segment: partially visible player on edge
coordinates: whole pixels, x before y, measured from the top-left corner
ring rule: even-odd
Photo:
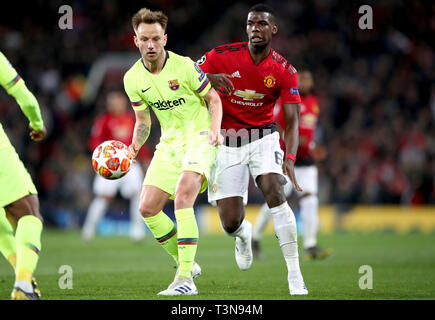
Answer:
[[[130,238],[135,242],[141,241],[145,235],[145,226],[141,215],[139,211],[139,205],[140,195],[144,174],[142,167],[139,163],[134,163],[127,175],[120,179],[114,180],[108,180],[96,174],[94,179],[93,190],[95,197],[90,204],[82,230],[82,236],[85,241],[90,241],[94,236],[98,224],[105,214],[108,206],[114,199],[118,191],[122,197],[129,200],[129,208],[131,225],[130,230]],[[122,142],[128,146],[131,142],[135,123],[135,118],[134,113],[129,111],[129,102],[124,92],[118,91],[112,91],[107,94],[106,101],[107,111],[97,117],[93,126],[89,142],[90,151],[93,151],[98,145],[107,140],[117,140]],[[150,155],[147,148],[143,148],[140,154],[141,162],[147,161]]]
[[[248,41],[219,46],[206,53],[198,62],[203,71],[206,72],[214,88],[219,90],[223,106],[223,114],[222,127],[225,131],[225,144],[219,147],[216,164],[212,169],[208,192],[209,203],[217,204],[223,230],[230,236],[235,237],[235,257],[240,270],[246,270],[250,268],[253,258],[251,242],[252,226],[245,218],[244,207],[247,203],[249,176],[249,171],[271,209],[275,232],[287,265],[289,290],[291,295],[308,295],[300,269],[298,251],[296,221],[293,213],[286,200],[283,188],[285,181],[284,174],[288,175],[295,189],[301,191],[294,174],[294,164],[298,143],[298,127],[300,100],[297,88],[297,71],[284,58],[271,48],[272,37],[278,32],[273,11],[269,6],[259,4],[250,9],[247,18],[247,29]],[[276,101],[280,96],[283,101],[283,108],[286,121],[286,139],[287,153],[285,158],[279,144],[279,134],[274,123],[273,110]]]
[[[319,107],[317,99],[312,92],[314,84],[313,78],[311,72],[307,70],[299,71],[299,91],[301,98],[301,110],[299,126],[299,145],[297,153],[298,158],[295,164],[295,174],[298,181],[304,190],[297,193],[303,230],[303,245],[305,252],[304,260],[322,259],[331,254],[331,249],[323,249],[317,245],[317,233],[319,229],[318,204],[318,172],[315,162],[323,159],[326,155],[323,147],[315,143],[314,138],[315,130],[319,112]],[[256,223],[253,230],[253,248],[254,256],[261,257],[260,242],[265,229],[271,217],[270,209],[265,202],[260,211]],[[275,119],[281,132],[285,125],[285,120],[280,101],[275,105],[276,111]],[[290,180],[285,187],[285,193],[288,199],[293,190]],[[282,148],[285,152],[285,144],[281,143]]]
[[[130,150],[135,156],[148,137],[151,125],[150,110],[152,108],[161,125],[161,137],[146,174],[140,199],[139,209],[147,225],[156,239],[173,258],[178,266],[174,280],[167,289],[157,294],[166,296],[199,294],[192,278],[199,275],[201,270],[198,264],[194,261],[199,234],[193,206],[198,194],[206,190],[211,165],[215,159],[218,145],[223,139],[220,133],[222,114],[222,106],[217,92],[212,88],[205,74],[190,58],[178,55],[165,49],[167,38],[165,31],[168,19],[166,15],[159,11],[155,12],[143,8],[132,17],[132,24],[135,32],[134,41],[142,56],[127,72],[124,77],[124,85],[136,115],[136,123]],[[177,229],[172,221],[162,210],[169,198],[174,199]]]
[[[41,248],[41,235],[43,227],[43,219],[39,210],[39,201],[36,188],[30,175],[23,164],[0,124],[0,158],[2,162],[0,169],[0,250],[15,270],[15,283],[10,297],[14,300],[40,300],[40,292],[33,274],[36,268]],[[13,96],[30,123],[30,136],[33,141],[40,141],[45,137],[46,132],[41,115],[39,105],[35,97],[27,88],[24,81],[0,51],[0,85],[6,90],[9,95]],[[7,213],[16,223],[15,237],[13,228],[6,216]]]

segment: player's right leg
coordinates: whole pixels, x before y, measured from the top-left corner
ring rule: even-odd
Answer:
[[[39,259],[39,253],[41,249],[41,235],[43,227],[42,220],[39,210],[39,201],[37,195],[31,194],[13,202],[5,207],[6,212],[12,216],[17,222],[17,226],[15,235],[16,257],[16,265],[15,272],[16,276],[14,285],[14,289],[10,297],[15,300],[39,300],[40,296],[39,288],[37,288],[36,282],[33,276],[35,270]]]
[[[153,185],[144,185],[140,197],[139,210],[147,226],[157,241],[174,260],[178,265],[177,231],[177,228],[173,222],[162,210],[170,196],[169,193]]]
[[[2,177],[0,185],[0,207],[4,208],[7,214],[12,217],[16,224],[15,241],[16,259],[15,278],[15,283],[12,295],[12,299],[39,299],[39,289],[35,288],[33,274],[35,271],[41,248],[42,219],[39,209],[39,202],[36,189],[29,174],[25,168],[18,155],[0,126],[0,157],[2,160],[2,166],[0,166],[0,176]]]
[[[238,267],[242,270],[246,270],[250,268],[253,259],[252,248],[252,226],[250,222],[244,219],[245,215],[244,207],[247,203],[249,179],[249,172],[248,167],[245,163],[248,155],[246,146],[238,147],[229,147],[222,144],[219,149],[215,164],[211,169],[210,177],[208,188],[208,201],[213,205],[217,204],[222,228],[225,233],[230,236],[235,238],[235,256]]]

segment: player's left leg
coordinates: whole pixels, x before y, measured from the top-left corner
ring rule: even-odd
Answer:
[[[263,255],[261,250],[260,243],[262,239],[265,230],[272,216],[270,212],[270,208],[268,206],[265,202],[260,209],[258,214],[257,219],[253,228],[252,239],[252,246],[254,257],[261,259]],[[292,187],[290,182],[286,176],[287,183],[284,187],[285,196],[288,198],[292,193]]]
[[[309,292],[306,289],[299,265],[299,261],[297,237],[297,231],[296,220],[293,212],[288,204],[283,191],[283,183],[284,177],[273,172],[268,174],[260,175],[257,179],[257,183],[263,194],[269,207],[272,216],[275,233],[282,251],[288,270],[288,278],[290,294],[306,294]]]
[[[15,271],[16,265],[16,248],[15,244],[14,231],[12,226],[9,220],[7,219],[5,210],[2,208],[0,208],[0,251],[13,268]]]
[[[159,293],[159,295],[197,295],[198,291],[192,279],[193,273],[192,274],[199,235],[198,225],[194,213],[193,206],[205,178],[199,173],[191,171],[183,171],[177,184],[174,200],[175,212],[176,222],[177,220],[178,250],[179,264],[176,276],[173,282],[167,289]]]
[[[293,212],[287,202],[284,190],[286,180],[282,172],[283,153],[279,144],[279,134],[275,132],[264,137],[257,141],[251,143],[251,154],[249,166],[256,185],[261,189],[271,213],[275,232],[288,269],[288,279],[290,294],[307,294],[308,292],[305,287],[299,264],[296,220]]]

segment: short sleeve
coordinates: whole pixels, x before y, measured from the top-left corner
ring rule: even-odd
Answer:
[[[197,65],[201,68],[203,72],[208,73],[218,73],[216,68],[215,65],[215,54],[214,49],[206,53],[197,61]]]
[[[14,89],[15,85],[22,79],[4,55],[0,51],[0,84],[10,95]]]
[[[288,68],[283,71],[282,82],[280,96],[282,100],[282,104],[289,104],[300,103],[301,101],[298,89],[298,83],[297,72],[295,68],[290,65]]]
[[[186,73],[191,90],[195,92],[202,97],[210,90],[211,86],[210,82],[205,73],[200,67],[189,58],[188,57],[188,62],[186,65]]]
[[[144,110],[147,108],[147,104],[145,102],[138,93],[135,83],[136,83],[134,79],[134,74],[133,74],[130,69],[124,76],[123,83],[124,81],[124,88],[126,93],[129,98],[132,108],[137,111]]]

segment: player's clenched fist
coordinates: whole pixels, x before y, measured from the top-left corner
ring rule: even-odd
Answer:
[[[29,135],[30,135],[31,139],[35,141],[40,141],[44,139],[46,135],[47,132],[45,127],[44,127],[40,130],[35,130],[30,127],[31,131]]]

